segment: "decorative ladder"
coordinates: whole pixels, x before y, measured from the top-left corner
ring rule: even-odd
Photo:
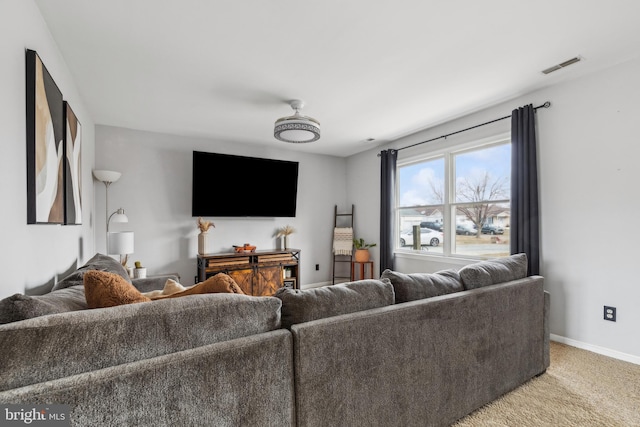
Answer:
[[[334,244],[332,244],[333,259],[332,280],[332,285],[336,284],[336,279],[351,279],[350,270],[353,255],[338,255],[333,252]],[[335,204],[334,211],[334,232],[336,227],[351,227],[353,230],[354,222],[354,205],[352,204],[350,213],[338,213],[338,208]],[[347,275],[338,275],[336,267],[344,263],[348,263],[348,268],[340,269],[341,273],[345,269]],[[335,241],[335,233],[333,238]],[[355,230],[354,235],[355,237]]]

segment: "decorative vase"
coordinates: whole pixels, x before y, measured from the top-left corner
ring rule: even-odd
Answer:
[[[284,249],[289,249],[289,236],[287,235],[285,235],[283,236],[284,240]]]
[[[354,257],[356,262],[365,262],[369,261],[370,257],[370,254],[368,249],[356,249]]]
[[[203,255],[209,253],[211,248],[209,247],[208,240],[208,232],[202,232],[198,234],[198,254]]]

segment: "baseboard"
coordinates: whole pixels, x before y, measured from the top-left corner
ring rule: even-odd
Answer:
[[[598,346],[586,343],[561,336],[553,334],[550,334],[550,339],[554,341],[572,346],[617,359],[635,364],[640,365],[640,357]]]

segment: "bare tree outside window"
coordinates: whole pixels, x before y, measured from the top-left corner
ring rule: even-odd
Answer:
[[[476,178],[465,177],[458,179],[456,197],[459,202],[472,204],[458,206],[458,211],[466,217],[466,219],[474,224],[477,231],[476,237],[480,238],[482,226],[487,223],[487,221],[491,214],[495,214],[497,209],[496,204],[488,202],[494,200],[501,200],[508,199],[510,190],[508,177],[492,177],[488,171],[484,171],[484,173]]]

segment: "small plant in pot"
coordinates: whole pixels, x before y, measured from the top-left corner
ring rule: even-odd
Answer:
[[[366,243],[362,237],[358,239],[354,239],[353,242],[354,246],[356,249],[354,257],[355,261],[360,262],[365,262],[369,261],[370,257],[369,248],[376,246],[376,243]]]

